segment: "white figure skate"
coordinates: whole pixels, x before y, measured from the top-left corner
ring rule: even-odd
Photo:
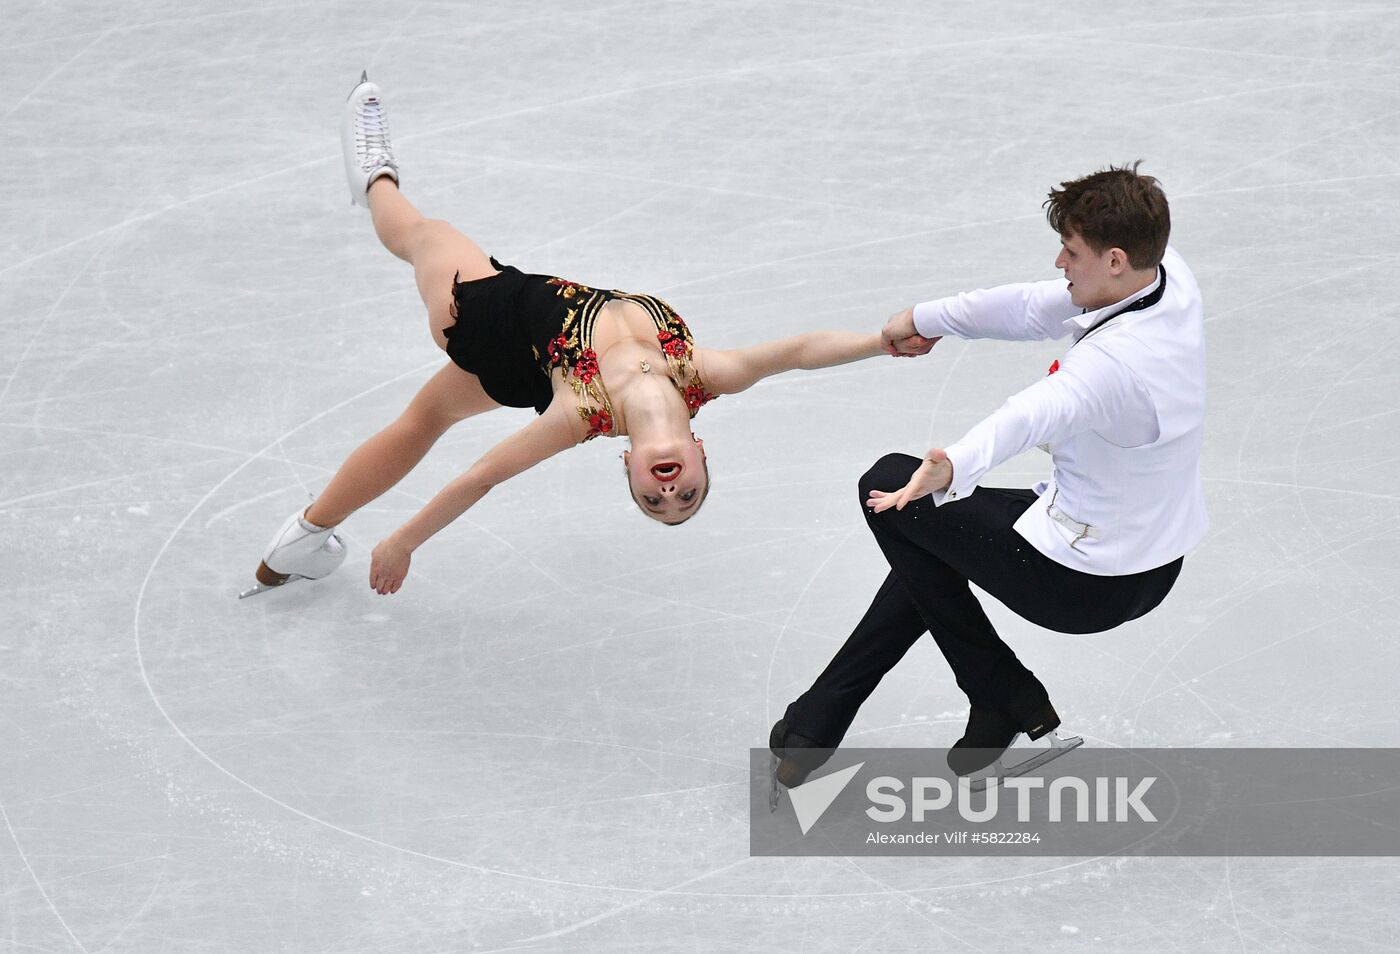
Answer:
[[[381,92],[378,86],[368,81],[367,74],[362,72],[361,82],[350,92],[343,112],[341,134],[348,184],[353,204],[368,208],[367,189],[377,178],[387,175],[399,183],[399,169],[393,153]]]
[[[347,552],[344,542],[335,532],[335,528],[323,528],[307,522],[300,511],[288,518],[271,541],[256,572],[257,585],[239,594],[241,599],[303,579],[314,580],[327,576],[343,563]]]

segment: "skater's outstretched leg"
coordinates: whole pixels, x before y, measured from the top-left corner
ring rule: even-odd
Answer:
[[[368,197],[376,233],[383,245],[393,254],[413,266],[417,288],[427,310],[430,329],[438,348],[446,349],[445,329],[454,323],[452,308],[454,280],[469,281],[494,275],[497,271],[477,244],[446,221],[425,218],[400,191],[392,179],[382,176],[369,186]]]
[[[391,253],[414,266],[416,284],[428,311],[434,341],[445,350],[446,340],[441,331],[453,323],[451,312],[453,277],[458,274],[463,281],[487,277],[497,272],[480,248],[446,222],[425,218],[399,190],[400,167],[391,142],[386,104],[379,87],[365,76],[349,95],[343,110],[341,131],[346,173],[352,204],[369,208],[378,238]]]
[[[500,406],[486,395],[477,378],[449,362],[426,383],[399,418],[358,447],[341,466],[327,487],[306,512],[305,517],[309,522],[322,527],[335,527],[357,510],[389,490],[411,471],[441,435],[461,419]]]

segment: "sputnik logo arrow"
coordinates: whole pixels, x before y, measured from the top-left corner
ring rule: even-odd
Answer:
[[[804,837],[840,794],[865,763],[857,764],[806,783],[789,790],[789,797]]]

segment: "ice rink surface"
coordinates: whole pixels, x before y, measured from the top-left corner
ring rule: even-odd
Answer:
[[[341,102],[363,67],[385,88],[406,194],[507,263],[670,299],[707,346],[732,346],[815,328],[871,329],[912,301],[1008,281],[1053,277],[1057,241],[1039,210],[1049,187],[1109,163],[1142,158],[1171,198],[1175,241],[1206,294],[1211,373],[1205,473],[1213,528],[1161,609],[1106,636],[1055,636],[992,607],[993,619],[1090,746],[1399,746],[1397,300],[1400,254],[1400,4],[1162,2],[1154,5],[759,2],[282,4],[6,2],[0,49],[0,508],[5,586],[0,601],[0,952],[900,951],[1396,951],[1400,860],[1335,858],[751,859],[748,853],[747,751],[843,641],[885,572],[857,509],[855,480],[882,453],[941,447],[1042,373],[1063,345],[944,341],[929,358],[783,376],[707,407],[695,423],[709,450],[715,492],[698,519],[678,531],[647,522],[626,498],[616,441],[594,441],[505,485],[419,551],[403,592],[381,599],[366,587],[369,548],[530,412],[504,410],[460,424],[400,487],[344,525],[353,554],[335,577],[239,602],[266,538],[440,365],[408,268],[378,246],[365,213],[349,208],[336,133]],[[929,640],[883,683],[854,724],[850,744],[947,746],[960,735],[966,705]],[[1047,458],[1032,451],[987,482],[1026,486],[1045,474]]]

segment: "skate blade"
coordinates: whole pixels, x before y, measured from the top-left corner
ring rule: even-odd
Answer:
[[[777,811],[780,802],[781,788],[778,776],[779,757],[770,754],[770,790],[768,798],[768,802],[770,813]]]
[[[239,593],[238,598],[240,600],[272,590],[283,588],[292,583],[303,580],[308,578],[295,575],[289,575],[283,582],[274,584],[266,584],[259,581],[252,587]]]
[[[354,94],[355,90],[369,82],[367,76],[367,70],[362,70],[362,74],[360,79],[352,88],[350,92],[347,96],[347,103]]]
[[[969,779],[968,784],[971,791],[982,792],[990,782],[1012,777],[1020,777],[1035,770],[1064,755],[1083,744],[1083,738],[1078,736],[1059,736],[1057,732],[1051,731],[1049,745],[1041,749],[1034,755],[1010,766],[1005,766],[1000,759],[994,764],[993,771],[985,776]]]

